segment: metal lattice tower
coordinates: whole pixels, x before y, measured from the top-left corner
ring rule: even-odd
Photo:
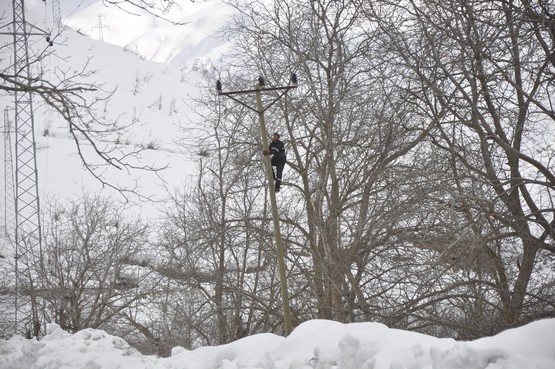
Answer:
[[[54,25],[58,27],[61,25],[61,16],[59,0],[53,0],[52,3],[53,17]]]
[[[13,22],[12,26],[14,53],[14,76],[16,88],[15,94],[15,156],[16,160],[15,173],[15,232],[16,262],[29,270],[34,270],[32,279],[28,281],[30,290],[36,300],[36,288],[41,287],[42,281],[43,261],[42,256],[40,212],[38,190],[38,180],[36,160],[36,150],[32,96],[30,91],[17,91],[21,87],[28,86],[31,80],[28,39],[30,35],[25,17],[24,0],[13,0]],[[41,320],[36,301],[32,305],[32,326],[27,328],[33,336],[39,336],[41,329]],[[16,280],[20,278],[16,274]],[[18,324],[16,320],[16,330]]]
[[[104,41],[103,30],[105,28],[109,28],[102,23],[102,18],[106,16],[103,15],[99,15],[98,18],[98,25],[94,27],[92,27],[93,29],[98,28],[99,32],[99,41]]]
[[[27,242],[31,242],[39,248],[41,237],[38,189],[38,179],[36,161],[36,147],[34,129],[34,121],[31,91],[22,92],[15,90],[15,145],[16,167],[15,175],[16,183],[16,230],[15,234],[17,243],[23,239]],[[27,24],[25,20],[24,5],[24,0],[13,0],[13,26],[14,48],[14,73],[16,85],[21,86],[29,85],[30,80],[30,65],[29,61]]]

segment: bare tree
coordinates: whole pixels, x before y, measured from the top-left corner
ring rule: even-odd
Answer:
[[[177,7],[186,2],[191,2],[191,0],[103,0],[103,3],[108,6],[115,6],[127,12],[133,13],[136,10],[141,10],[160,18],[166,19],[166,15],[174,8]]]
[[[398,208],[424,196],[418,189],[414,197],[397,195],[420,177],[418,162],[422,157],[416,150],[434,124],[428,120],[409,120],[404,88],[392,83],[384,74],[395,73],[394,69],[374,60],[373,36],[367,34],[367,25],[356,2],[317,1],[308,3],[275,2],[271,7],[253,1],[249,7],[236,6],[243,14],[236,24],[241,50],[247,50],[249,63],[245,63],[252,72],[257,69],[272,82],[294,70],[300,77],[300,87],[294,98],[281,104],[268,118],[278,122],[289,149],[289,171],[286,184],[290,186],[292,203],[302,204],[302,217],[293,206],[284,209],[290,246],[288,252],[294,267],[300,268],[310,283],[309,289],[316,300],[317,317],[347,321],[359,319],[363,313],[368,319],[374,310],[368,304],[369,296],[377,296],[397,282],[372,285],[366,273],[374,267],[372,256],[384,251],[378,246],[394,236],[391,230],[399,226],[405,216]],[[303,296],[293,291],[294,296]]]
[[[555,67],[555,7],[550,1],[540,0],[535,1],[525,0],[520,4],[510,1],[506,2],[506,6],[510,7],[511,11],[523,16],[521,18],[532,26],[533,32],[537,40],[539,45],[543,50],[549,63]]]
[[[148,270],[127,264],[127,260],[131,257],[135,259],[147,258],[146,249],[147,228],[139,222],[128,219],[124,214],[124,208],[115,208],[111,200],[93,196],[85,196],[83,201],[67,207],[56,203],[51,203],[46,218],[43,247],[45,258],[45,290],[40,292],[40,296],[46,301],[48,311],[53,321],[60,325],[62,329],[74,332],[86,328],[109,328],[112,323],[147,298],[153,289]]]
[[[492,321],[498,321],[497,327],[476,325],[474,335],[483,335],[550,314],[554,300],[545,294],[545,288],[553,283],[546,275],[545,263],[553,257],[554,215],[552,203],[554,178],[550,165],[555,153],[550,142],[553,132],[549,127],[555,117],[551,101],[554,85],[549,81],[553,73],[550,47],[544,47],[551,31],[551,23],[530,19],[530,5],[510,2],[431,2],[424,4],[409,3],[404,6],[383,2],[369,8],[369,15],[381,28],[384,54],[406,72],[405,84],[413,96],[415,107],[426,114],[436,125],[430,137],[434,145],[446,153],[440,156],[450,167],[450,198],[443,198],[464,227],[451,238],[445,240],[442,254],[464,259],[464,268],[468,273],[450,293],[438,298],[436,292],[415,305],[430,306],[430,298],[453,304],[454,311],[476,311],[479,315],[486,312]],[[468,299],[465,305],[454,306],[462,300],[450,294],[461,294]],[[472,318],[463,316],[460,326]],[[463,286],[473,287],[464,291]]]
[[[187,347],[227,343],[249,334],[264,332],[280,332],[282,328],[278,297],[279,291],[273,248],[269,239],[269,211],[263,197],[268,192],[263,184],[262,163],[256,137],[260,134],[252,129],[257,120],[248,117],[244,110],[231,108],[223,102],[215,103],[215,94],[211,91],[198,100],[197,110],[203,121],[194,132],[188,128],[188,137],[196,138],[184,144],[188,152],[194,151],[197,155],[199,175],[183,189],[171,194],[166,208],[166,218],[161,226],[157,243],[159,259],[152,268],[166,279],[168,288],[167,300],[159,304],[165,312],[163,331],[167,341]],[[184,335],[180,327],[186,327],[188,333]]]

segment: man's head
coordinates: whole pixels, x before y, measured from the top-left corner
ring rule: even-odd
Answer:
[[[278,133],[273,133],[273,136],[272,137],[274,141],[279,140],[280,136]]]

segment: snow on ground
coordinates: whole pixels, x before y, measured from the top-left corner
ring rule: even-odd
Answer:
[[[191,351],[179,347],[172,349],[172,356],[168,358],[141,355],[120,338],[112,336],[101,330],[87,329],[71,334],[63,331],[55,324],[49,325],[47,335],[39,341],[15,336],[8,340],[0,340],[0,369],[214,369],[450,369],[555,369],[555,318],[531,323],[525,326],[505,331],[495,336],[466,342],[437,338],[417,333],[389,328],[379,323],[357,323],[345,324],[324,320],[314,320],[303,323],[287,337],[270,334],[253,335],[225,345],[210,347],[201,347]]]

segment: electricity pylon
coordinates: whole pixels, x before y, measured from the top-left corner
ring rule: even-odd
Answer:
[[[29,279],[32,302],[32,326],[29,330],[33,336],[39,336],[41,329],[41,325],[36,297],[36,290],[42,283],[43,272],[44,268],[41,235],[40,211],[38,189],[38,179],[36,159],[36,150],[32,96],[29,86],[32,80],[30,70],[29,47],[28,40],[31,35],[45,36],[48,43],[53,45],[48,34],[35,26],[27,23],[25,17],[24,0],[12,0],[13,22],[5,26],[11,26],[10,32],[1,34],[8,34],[13,36],[14,57],[13,61],[14,71],[14,99],[15,115],[14,119],[15,137],[15,225],[14,238],[16,254],[15,259],[18,265],[22,259],[26,262],[28,267],[38,268],[38,282],[34,277]],[[16,286],[18,283],[18,270],[16,270]],[[18,323],[16,318],[16,331]]]
[[[41,244],[41,235],[39,207],[38,182],[36,159],[36,150],[32,96],[30,91],[22,92],[16,87],[27,86],[31,79],[28,46],[29,33],[27,29],[27,23],[25,19],[24,0],[13,0],[14,73],[16,88],[14,95],[15,109],[15,145],[16,167],[15,175],[16,183],[16,230],[15,234],[16,244],[22,241],[30,242],[40,250]]]
[[[91,28],[94,28],[92,29],[98,28],[99,32],[99,41],[104,41],[104,34],[103,29],[105,28],[109,28],[102,23],[102,18],[106,16],[103,15],[98,15],[98,25]]]
[[[61,16],[59,0],[52,0],[53,14],[53,22],[56,27],[60,27],[61,23]]]
[[[290,90],[297,87],[297,76],[293,73],[290,80],[291,84],[287,86],[275,87],[266,88],[263,77],[259,77],[258,82],[255,89],[224,92],[222,90],[222,84],[220,80],[217,81],[216,86],[218,95],[226,96],[237,102],[258,114],[262,138],[263,148],[264,152],[269,150],[264,112],[282,97]],[[292,332],[292,325],[289,302],[285,263],[285,255],[282,243],[278,210],[277,205],[271,161],[269,156],[265,156],[266,174],[269,185],[269,190],[271,203],[278,264],[279,269],[283,312],[284,316],[285,334],[287,335]],[[256,96],[256,108],[252,107],[234,96],[235,95],[252,94],[254,92]],[[262,98],[262,92],[278,91],[282,93],[266,106],[263,105]]]

